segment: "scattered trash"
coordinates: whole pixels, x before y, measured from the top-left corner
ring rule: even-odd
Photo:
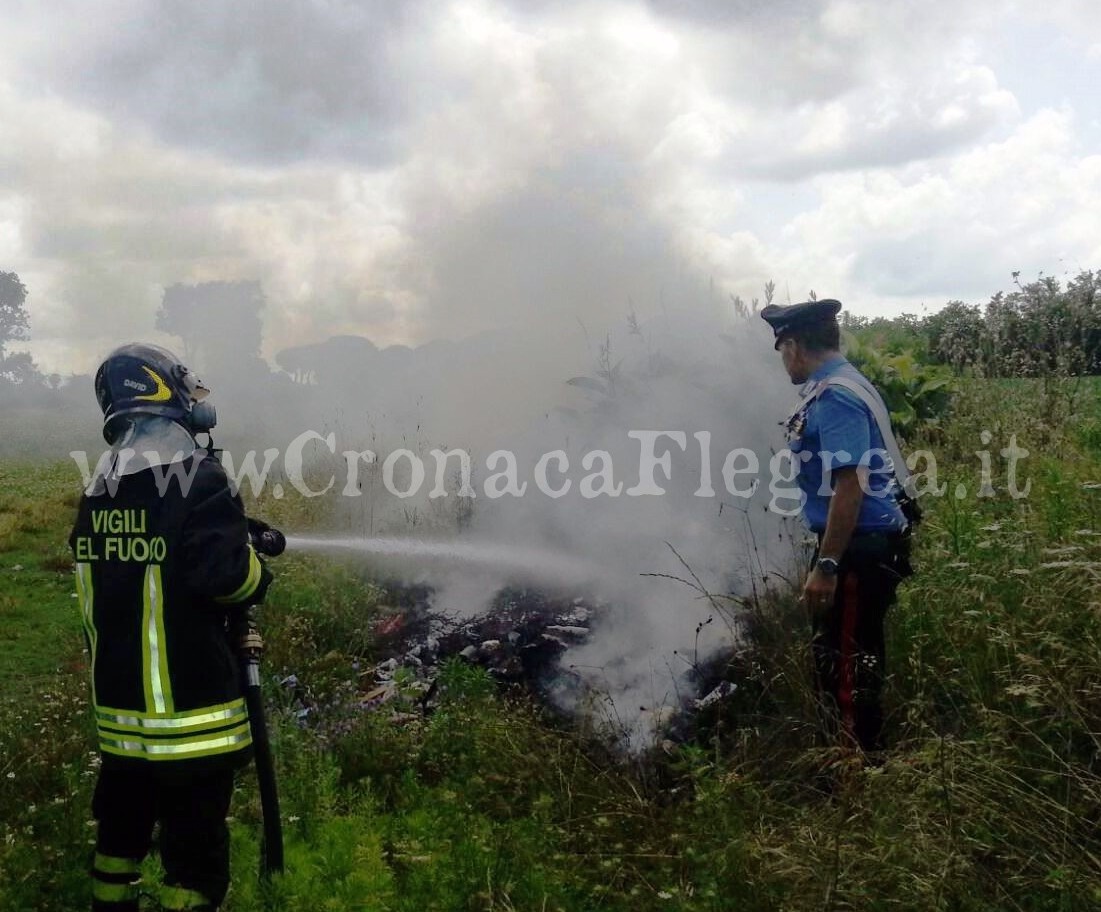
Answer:
[[[376,709],[400,696],[418,696],[426,702],[435,695],[438,672],[444,662],[455,657],[483,668],[500,683],[524,686],[536,693],[546,693],[558,686],[557,679],[566,674],[557,661],[570,646],[585,642],[590,635],[593,612],[583,597],[556,598],[538,590],[509,588],[499,593],[489,611],[468,620],[451,619],[430,610],[430,592],[376,624],[374,632],[390,655],[372,668],[360,672],[361,707]]]
[[[375,655],[385,656],[374,665],[358,662],[345,689],[321,705],[292,673],[279,683],[291,693],[299,723],[338,734],[347,730],[358,712],[383,712],[395,725],[415,724],[436,707],[440,693],[439,675],[445,662],[457,660],[485,669],[489,676],[503,686],[521,688],[550,708],[580,705],[588,687],[581,674],[568,665],[568,651],[587,642],[608,606],[579,596],[560,597],[538,589],[509,587],[498,593],[489,609],[476,617],[460,619],[443,615],[432,608],[432,592],[424,586],[390,593],[396,600],[373,625]],[[723,678],[732,655],[716,655],[693,666],[685,692],[673,704],[641,709],[651,731],[662,732],[670,744],[690,738],[698,716],[722,717],[722,703],[739,692],[739,684]],[[753,668],[741,669],[753,678]]]
[[[734,693],[737,688],[735,683],[723,680],[705,696],[694,701],[694,705],[697,710],[706,708],[724,699]]]

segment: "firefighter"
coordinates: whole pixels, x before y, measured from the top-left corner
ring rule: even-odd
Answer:
[[[916,505],[905,495],[911,478],[897,446],[883,400],[869,381],[840,353],[840,332],[836,317],[841,302],[830,299],[764,307],[761,314],[774,331],[774,345],[792,382],[803,386],[801,403],[787,422],[789,448],[799,462],[797,481],[803,500],[803,519],[818,539],[814,562],[804,582],[801,598],[812,619],[812,647],[824,727],[837,733],[842,745],[859,748],[872,763],[880,761],[884,747],[881,695],[885,673],[885,618],[899,582],[912,572],[909,561],[911,522],[918,517]]]
[[[165,874],[160,900],[163,910],[218,909],[229,886],[228,812],[235,773],[251,757],[251,736],[232,637],[248,607],[262,601],[272,577],[250,544],[245,512],[218,458],[195,439],[215,426],[215,412],[206,387],[172,353],[153,345],[129,344],[112,351],[95,375],[95,392],[104,416],[103,433],[110,447],[82,498],[70,542],[76,565],[76,584],[91,663],[91,679],[101,763],[92,807],[98,827],[92,874],[92,910],[137,911],[140,865],[150,848],[155,824],[159,824],[159,848]]]

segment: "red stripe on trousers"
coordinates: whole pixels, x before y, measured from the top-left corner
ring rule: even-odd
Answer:
[[[855,631],[858,608],[858,579],[855,573],[849,571],[845,575],[841,601],[842,605],[842,618],[840,644],[839,691],[837,697],[844,731],[851,738],[855,738],[854,695],[855,662]]]

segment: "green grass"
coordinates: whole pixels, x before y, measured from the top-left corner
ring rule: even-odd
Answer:
[[[501,697],[483,674],[459,664],[447,666],[442,707],[428,718],[354,711],[356,663],[371,656],[370,621],[387,596],[345,563],[292,555],[282,558],[263,620],[270,650],[265,664],[287,839],[287,874],[264,889],[257,882],[259,802],[252,774],[242,776],[233,806],[234,887],[225,910],[650,910],[1075,910],[1101,907],[1101,492],[1083,485],[1101,481],[1101,411],[1095,383],[964,382],[954,413],[929,442],[949,483],[977,484],[979,431],[990,430],[996,452],[1013,432],[1030,453],[1020,470],[1034,485],[1029,498],[943,499],[931,503],[918,543],[919,575],[907,583],[889,621],[888,723],[893,747],[883,768],[863,769],[841,751],[816,746],[804,622],[789,593],[772,592],[748,609],[754,651],[740,663],[738,694],[708,738],[625,760],[610,756],[594,733],[554,724],[526,701]],[[0,909],[72,910],[87,908],[88,809],[95,769],[79,636],[62,547],[73,507],[74,475],[64,466],[0,466],[0,605],[3,611],[0,692]],[[315,503],[260,503],[259,514],[299,528],[325,521]],[[313,709],[307,728],[296,723],[297,694],[307,692]],[[276,685],[289,672],[300,679],[297,692]],[[824,768],[836,786],[830,796],[819,788]]]
[[[16,463],[4,463],[0,465],[0,680],[4,697],[20,696],[40,686],[62,669],[74,669],[79,660],[82,644],[79,614],[73,602],[72,561],[66,544],[80,490],[80,480],[74,469],[61,465],[45,467]]]

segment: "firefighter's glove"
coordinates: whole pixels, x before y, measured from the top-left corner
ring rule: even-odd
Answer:
[[[283,553],[287,544],[284,534],[263,521],[249,517],[247,519],[249,539],[257,553],[270,557],[276,557]]]

